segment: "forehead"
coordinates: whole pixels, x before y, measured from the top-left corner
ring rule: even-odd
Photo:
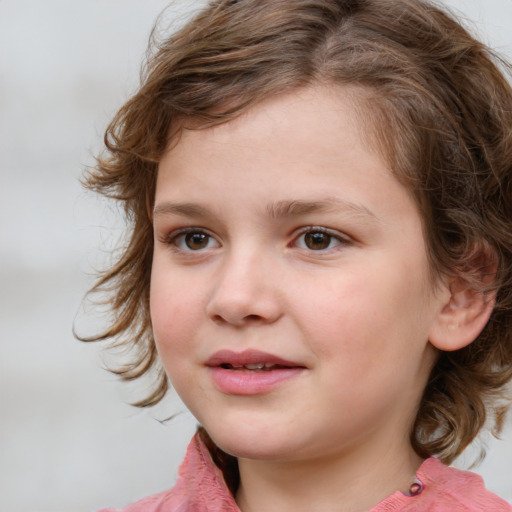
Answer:
[[[247,151],[252,147],[256,151],[265,146],[266,152],[258,154],[267,156],[273,140],[278,136],[280,141],[274,156],[282,155],[291,156],[284,150],[295,144],[295,153],[299,156],[304,145],[317,156],[328,155],[330,151],[321,151],[328,148],[333,139],[338,138],[347,147],[364,146],[366,150],[384,159],[388,158],[381,150],[381,145],[377,139],[376,121],[368,113],[368,102],[373,93],[366,88],[353,86],[327,85],[314,85],[269,97],[230,120],[221,122],[213,126],[205,125],[199,120],[194,118],[180,119],[169,139],[169,144],[166,152],[183,155],[189,152],[196,152],[200,146],[204,150],[205,142],[213,150],[226,150],[231,147],[234,152],[244,147]],[[229,110],[229,104],[219,109],[218,115],[222,116],[222,110]]]
[[[358,90],[346,87],[322,87],[318,86],[271,98],[229,122],[205,129],[184,129],[178,142],[169,149],[160,163],[156,195],[157,202],[169,197],[176,203],[217,203],[216,207],[226,209],[232,195],[246,197],[246,201],[237,201],[238,215],[256,201],[260,211],[263,204],[287,204],[293,201],[305,204],[323,202],[327,199],[359,206],[359,211],[377,209],[390,211],[399,204],[398,197],[410,204],[407,192],[394,176],[387,162],[368,140],[369,131],[360,113]]]

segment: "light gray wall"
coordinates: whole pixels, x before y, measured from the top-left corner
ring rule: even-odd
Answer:
[[[173,395],[156,412],[139,412],[124,404],[135,396],[101,368],[102,360],[97,346],[81,344],[72,338],[71,326],[84,292],[91,283],[90,270],[105,257],[96,249],[102,244],[110,246],[120,224],[104,202],[84,193],[77,181],[84,167],[93,163],[92,156],[100,146],[102,133],[110,117],[136,87],[139,66],[153,22],[168,0],[1,0],[0,7],[0,315],[2,328],[0,342],[0,512],[85,512],[107,505],[118,506],[170,486],[195,422],[186,412],[165,427],[155,420],[184,408]],[[483,38],[512,57],[512,0],[452,0],[448,3],[464,11],[475,23]],[[491,441],[489,456],[480,469],[490,488],[512,501],[512,427],[508,428],[500,445]],[[202,2],[181,0],[169,12],[179,17]]]

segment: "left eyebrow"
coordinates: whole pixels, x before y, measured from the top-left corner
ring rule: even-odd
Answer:
[[[311,213],[343,213],[356,216],[374,223],[380,222],[377,217],[373,212],[363,205],[335,198],[329,198],[319,201],[308,201],[298,200],[280,201],[268,204],[266,209],[269,216],[276,219],[303,215]]]

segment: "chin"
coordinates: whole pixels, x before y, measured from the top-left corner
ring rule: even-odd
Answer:
[[[226,429],[221,426],[220,429],[206,429],[211,438],[218,447],[225,452],[235,457],[240,458],[262,460],[286,459],[295,451],[292,447],[288,445],[290,435],[285,438],[273,435],[270,431],[240,428],[233,432],[232,429]]]

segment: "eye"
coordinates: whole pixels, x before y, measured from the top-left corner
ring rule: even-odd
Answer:
[[[185,251],[199,251],[220,246],[215,238],[202,230],[186,230],[188,231],[178,233],[169,237],[169,243],[173,245],[180,250]]]
[[[318,228],[309,228],[308,230],[303,232],[295,241],[295,245],[300,248],[315,251],[321,251],[334,248],[343,244],[348,244],[349,241],[324,229]]]

